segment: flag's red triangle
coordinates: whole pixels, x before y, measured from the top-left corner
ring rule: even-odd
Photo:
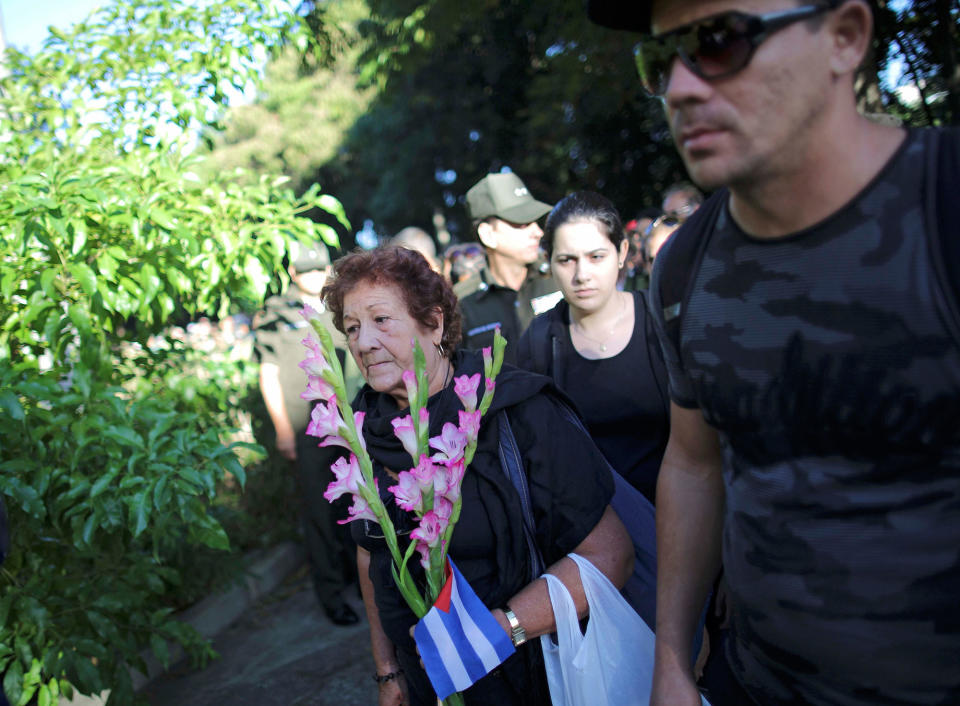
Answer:
[[[453,585],[453,577],[449,562],[448,560],[445,569],[446,581],[435,602],[434,606],[445,613],[449,613],[451,596]]]

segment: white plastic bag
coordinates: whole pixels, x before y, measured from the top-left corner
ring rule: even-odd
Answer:
[[[581,632],[573,601],[562,581],[545,573],[557,626],[557,644],[547,635],[540,637],[553,706],[646,706],[649,702],[653,672],[655,635],[606,577],[585,558],[572,553],[569,557],[577,563],[589,608],[589,620],[585,635]]]

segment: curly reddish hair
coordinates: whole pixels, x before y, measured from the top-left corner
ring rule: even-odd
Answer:
[[[333,263],[333,274],[321,291],[321,297],[327,309],[332,313],[335,327],[344,333],[343,310],[345,296],[360,283],[393,285],[401,292],[409,314],[424,328],[435,330],[439,324],[434,311],[439,308],[442,313],[444,328],[441,344],[448,354],[455,350],[461,339],[462,321],[456,296],[447,280],[433,270],[421,253],[403,247],[387,246],[368,251],[357,249]]]

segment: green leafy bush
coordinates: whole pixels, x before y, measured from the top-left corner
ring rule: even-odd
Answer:
[[[199,661],[211,656],[209,645],[171,615],[183,593],[185,557],[229,549],[230,540],[219,520],[237,512],[235,491],[227,503],[220,500],[224,488],[239,491],[260,448],[233,433],[252,384],[250,365],[160,344],[158,337],[176,323],[205,314],[215,317],[259,307],[270,282],[285,277],[280,268],[291,241],[336,243],[335,231],[302,216],[323,209],[346,225],[340,203],[314,186],[301,196],[291,192],[284,176],[261,175],[253,180],[218,173],[201,181],[194,146],[200,130],[216,127],[226,92],[257,84],[259,64],[286,40],[301,42],[296,13],[252,0],[223,0],[203,6],[178,0],[118,0],[66,34],[55,30],[36,57],[10,51],[0,87],[0,419],[0,490],[9,509],[13,543],[10,557],[0,571],[0,673],[5,694],[13,705],[49,704],[71,684],[85,694],[110,689],[110,703],[135,703],[128,669],[145,669],[139,653],[147,646],[165,663],[170,639]]]

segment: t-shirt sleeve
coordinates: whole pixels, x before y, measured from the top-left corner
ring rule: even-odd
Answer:
[[[527,471],[538,544],[548,566],[575,549],[598,523],[613,495],[613,479],[607,462],[583,427],[566,417],[560,407],[561,401],[542,393],[512,408],[507,412]]]
[[[679,351],[667,331],[664,316],[664,307],[661,296],[661,279],[669,270],[670,256],[670,247],[675,239],[670,237],[655,258],[648,299],[649,312],[653,323],[653,327],[660,345],[667,371],[669,394],[672,401],[683,408],[697,408],[699,404],[695,396],[693,387],[683,367]]]

